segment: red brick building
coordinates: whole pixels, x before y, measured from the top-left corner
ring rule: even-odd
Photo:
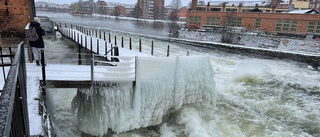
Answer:
[[[177,14],[179,18],[186,18],[188,10],[188,8],[186,7],[182,7]]]
[[[138,4],[142,11],[142,18],[161,19],[165,18],[164,17],[164,0],[138,0]]]
[[[34,0],[1,0],[0,9],[0,46],[3,46],[9,44],[15,44],[19,43],[24,40],[25,40],[25,29],[26,25],[31,21],[29,20],[35,16],[35,11]]]
[[[269,13],[264,12],[250,12],[250,10],[255,9],[259,11],[260,7],[255,6],[250,8],[248,13],[241,10],[249,7],[241,7],[241,5],[234,7],[237,11],[225,11],[229,7],[221,6],[221,11],[210,11],[211,7],[209,4],[205,6],[197,6],[197,0],[193,0],[192,7],[188,12],[187,17],[187,26],[191,24],[196,24],[200,26],[209,25],[213,25],[222,27],[229,26],[239,27],[243,27],[249,30],[259,30],[267,32],[278,33],[283,33],[303,35],[307,33],[313,33],[320,34],[320,14],[298,14],[280,13],[276,13],[277,7],[271,7]],[[262,9],[266,7],[260,8]]]
[[[118,16],[126,16],[126,11],[127,11],[125,7],[120,5],[118,6],[116,6],[115,9],[115,14]]]

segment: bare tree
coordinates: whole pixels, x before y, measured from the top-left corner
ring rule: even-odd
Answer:
[[[179,19],[178,17],[178,13],[180,9],[182,6],[181,0],[172,0],[171,4],[172,8],[172,10],[169,14],[169,15],[168,19],[173,22],[175,22]]]
[[[180,9],[182,6],[181,0],[172,0],[171,2],[172,10],[169,14],[168,19],[171,21],[170,26],[170,33],[177,35],[178,35],[179,25],[177,25],[176,21],[179,20],[178,13]]]
[[[192,4],[191,0],[188,4],[189,8],[193,7],[192,6]]]
[[[159,7],[154,7],[153,10],[153,16],[154,20],[159,19],[159,15],[160,11],[159,12]]]
[[[142,15],[142,10],[138,4],[138,2],[135,6],[135,7],[132,12],[132,17],[137,18],[137,19],[141,17]]]
[[[182,6],[182,4],[181,0],[172,0],[171,3],[172,8],[175,9],[179,10]]]
[[[114,16],[120,16],[120,7],[118,6],[116,6],[114,10]]]
[[[224,23],[224,27],[222,31],[221,42],[228,43],[234,43],[232,42],[236,39],[235,38],[236,35],[233,28],[235,25],[235,17],[234,12],[228,12],[226,15]]]

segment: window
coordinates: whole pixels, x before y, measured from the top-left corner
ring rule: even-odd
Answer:
[[[190,24],[198,24],[199,25],[201,21],[201,16],[190,16],[189,20]]]
[[[256,19],[255,28],[257,28],[255,29],[260,28],[261,19],[259,18],[260,19]]]
[[[237,12],[237,9],[235,8],[226,8],[226,12]]]
[[[197,11],[206,11],[206,8],[204,7],[197,7]]]
[[[242,18],[230,18],[228,19],[227,20],[227,26],[237,27],[241,27],[242,22]]]
[[[210,11],[219,11],[220,13],[221,9],[222,8],[210,8]]]
[[[207,17],[206,25],[220,25],[220,17]]]
[[[253,9],[242,9],[242,12],[249,12]]]
[[[275,30],[277,31],[281,31],[292,32],[296,32],[298,25],[298,21],[296,20],[278,20],[276,21]]]
[[[313,33],[314,31],[315,25],[316,27],[316,22],[313,21],[308,23],[307,32],[309,32]]]

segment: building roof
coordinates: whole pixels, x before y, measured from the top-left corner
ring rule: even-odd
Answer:
[[[226,3],[226,6],[239,6],[240,3],[242,3],[242,6],[266,6],[271,4],[271,0],[216,0],[214,1],[210,1],[210,5],[213,6],[222,6],[223,3]]]
[[[308,9],[306,10],[296,10],[288,12],[286,13],[297,14],[318,14],[320,13],[313,9]]]

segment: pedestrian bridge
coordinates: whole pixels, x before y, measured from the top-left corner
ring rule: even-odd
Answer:
[[[82,65],[60,64],[47,64],[44,66],[37,66],[33,63],[27,63],[27,71],[28,77],[38,77],[42,84],[42,88],[55,88],[62,87],[66,88],[79,87],[79,85],[83,85],[90,86],[92,81],[135,81],[135,61],[137,57],[133,56],[112,56],[114,57],[109,56],[109,58],[115,58],[119,59],[119,62],[113,62],[97,60],[92,60],[91,65]]]

